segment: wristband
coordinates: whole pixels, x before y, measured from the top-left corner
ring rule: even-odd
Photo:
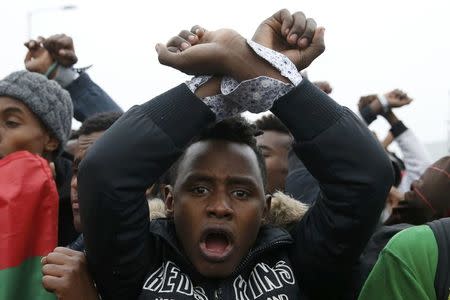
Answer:
[[[380,102],[382,106],[383,110],[384,113],[388,112],[390,107],[389,104],[388,100],[387,99],[384,94],[380,94],[378,95],[377,96],[377,97]]]
[[[45,74],[43,75],[45,76],[50,79],[51,78],[49,78],[51,74],[55,71],[58,66],[58,63],[56,62],[54,62],[47,70]]]
[[[79,77],[79,74],[75,69],[71,68],[67,68],[62,66],[58,66],[58,71],[54,79],[57,82],[64,88],[68,86],[75,80]]]

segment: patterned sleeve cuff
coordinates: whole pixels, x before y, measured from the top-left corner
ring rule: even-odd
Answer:
[[[254,79],[244,81],[240,83],[230,77],[224,77],[221,83],[221,92],[237,105],[240,105],[250,112],[255,113],[263,112],[269,110],[273,105],[274,101],[286,94],[294,87],[291,85],[272,78],[264,76],[261,76]]]
[[[227,96],[221,95],[216,95],[214,96],[207,97],[202,101],[216,114],[216,121],[219,122],[224,119],[237,115],[246,111],[247,109],[237,103],[234,102],[227,98]]]
[[[226,96],[220,94],[218,95],[211,96],[203,98],[203,101],[211,110],[216,116],[216,121],[218,122],[224,119],[228,118],[246,111],[242,106],[226,98]],[[195,93],[197,89],[208,81],[212,76],[195,76],[190,80],[185,82],[185,83],[191,91],[193,93]]]
[[[262,58],[267,61],[275,68],[280,71],[281,75],[287,78],[291,81],[294,86],[296,86],[302,81],[302,77],[298,71],[295,65],[283,54],[263,46],[251,40],[247,40],[248,45],[252,48],[255,53]]]
[[[207,82],[212,76],[195,76],[190,80],[185,82],[185,83],[191,91],[193,93],[201,86]]]

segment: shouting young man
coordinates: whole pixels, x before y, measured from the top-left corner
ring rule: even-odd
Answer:
[[[210,32],[196,26],[191,31],[183,31],[166,45],[156,45],[160,62],[190,74],[215,76],[200,76],[130,110],[95,143],[81,164],[78,179],[81,215],[85,236],[87,259],[102,299],[273,299],[323,299],[339,295],[353,264],[358,258],[376,224],[392,180],[392,169],[383,150],[355,115],[332,100],[298,74],[324,51],[324,30],[300,11],[292,15],[286,10],[281,10],[260,25],[251,41],[247,41],[235,31],[226,29]],[[245,110],[260,111],[270,109],[289,129],[295,140],[294,148],[312,174],[319,180],[323,192],[317,202],[290,231],[262,224],[270,209],[271,197],[265,195],[265,165],[249,128],[241,119],[221,120]],[[167,188],[166,205],[169,212],[169,219],[149,221],[145,190],[175,163],[172,169],[172,184]]]

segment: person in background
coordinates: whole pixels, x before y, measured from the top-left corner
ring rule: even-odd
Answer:
[[[281,191],[306,204],[313,204],[317,198],[320,190],[317,180],[313,177],[292,149],[293,138],[286,126],[274,115],[270,114],[263,117],[255,121],[255,126],[263,133],[256,137],[258,146],[262,151],[266,164],[268,181],[267,192],[273,195],[277,191]]]
[[[80,128],[77,132],[78,137],[77,144],[77,150],[74,157],[73,172],[71,183],[71,201],[73,217],[73,222],[76,230],[80,235],[77,240],[67,247],[78,251],[84,251],[84,246],[79,209],[78,188],[77,177],[79,164],[85,156],[88,150],[104,133],[108,129],[121,117],[122,113],[118,112],[107,112],[95,115],[85,120]]]
[[[48,78],[56,81],[62,87],[68,91],[71,97],[74,110],[74,118],[82,123],[87,118],[97,113],[113,111],[122,112],[121,108],[111,99],[111,97],[92,81],[87,73],[83,71],[78,71],[72,67],[78,60],[72,38],[64,34],[57,34],[46,38],[40,37],[35,40],[30,40],[24,44],[28,50],[24,59],[25,67],[28,71],[43,74]],[[58,245],[65,246],[75,240],[78,235],[74,227],[71,208],[70,197],[70,183],[72,176],[72,155],[65,152],[55,160],[56,181],[59,195],[60,196],[59,215]]]
[[[405,200],[408,204],[395,213],[398,221],[421,226],[405,229],[394,236],[381,252],[377,261],[366,281],[360,295],[359,300],[374,299],[432,299],[445,300],[449,299],[450,279],[448,268],[450,261],[450,221],[449,217],[450,207],[450,156],[446,156],[433,163],[418,180],[414,181],[410,191],[405,194]]]
[[[41,284],[40,259],[54,248],[57,242],[58,195],[54,179],[54,168],[49,167],[61,154],[70,133],[73,110],[70,95],[56,83],[39,74],[26,71],[17,71],[0,81],[0,243],[1,253],[0,257],[1,299],[53,299],[52,295],[45,292]]]
[[[80,128],[77,132],[78,138],[77,142],[78,144],[73,165],[73,176],[71,182],[71,200],[73,216],[73,222],[78,233],[80,233],[79,237],[66,248],[62,247],[57,247],[45,257],[42,260],[43,285],[47,290],[52,292],[58,296],[58,299],[64,300],[73,299],[98,299],[97,291],[87,267],[84,251],[84,242],[82,232],[79,208],[78,190],[77,179],[78,167],[89,149],[104,133],[108,129],[119,119],[122,113],[118,112],[108,112],[95,115],[85,120]]]

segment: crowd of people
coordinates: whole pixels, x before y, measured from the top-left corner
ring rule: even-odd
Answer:
[[[88,76],[87,70],[74,68],[77,58],[72,38],[63,34],[28,41],[24,70],[12,73],[0,82],[0,299],[198,299],[277,299],[450,299],[450,157],[446,156],[433,163],[418,138],[396,115],[396,111],[412,102],[411,96],[399,89],[378,94],[362,96],[357,104],[359,116],[330,98],[332,88],[328,82],[311,82],[301,72],[325,51],[325,30],[301,12],[292,13],[283,9],[261,22],[250,40],[231,29],[209,30],[197,25],[155,46],[160,63],[195,77],[142,104],[134,106],[125,113],[109,95]],[[380,140],[368,127],[379,117],[386,119],[391,127],[385,138]],[[270,112],[253,123],[240,115],[247,111],[255,113]],[[83,123],[78,130],[72,130],[72,117]],[[395,142],[402,153],[394,153],[388,149]]]

